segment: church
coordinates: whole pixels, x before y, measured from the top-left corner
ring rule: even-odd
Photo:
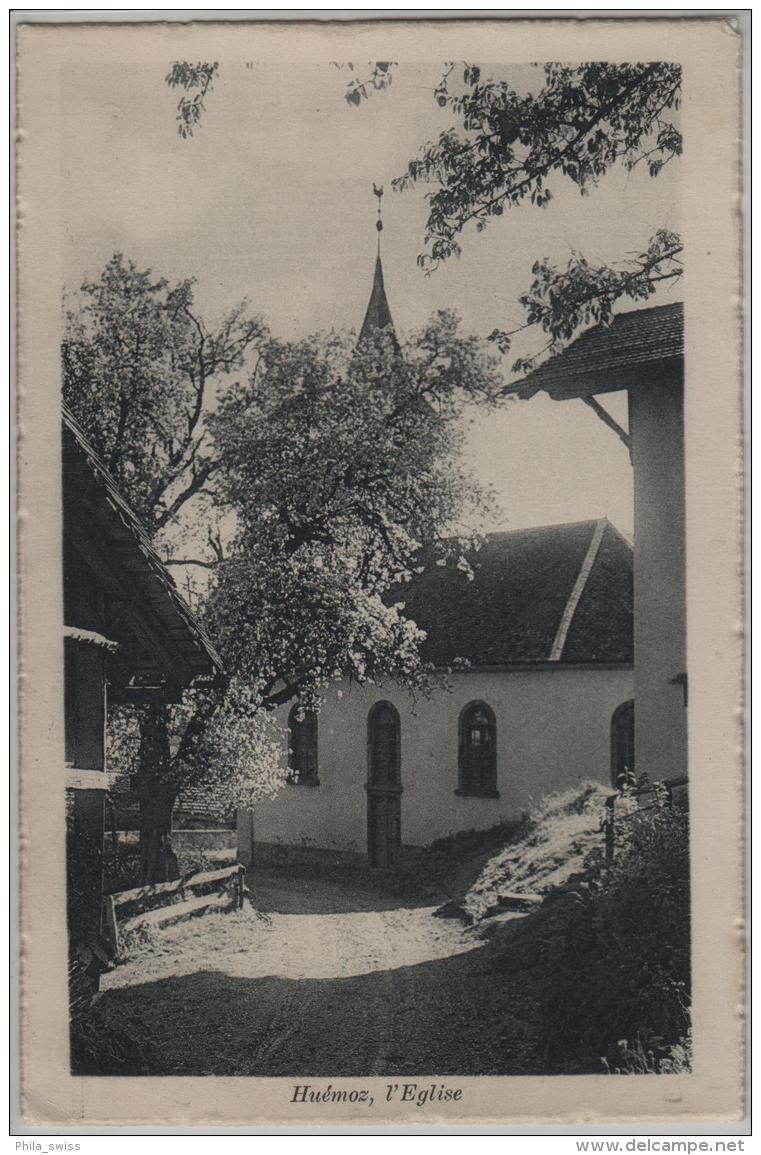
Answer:
[[[278,721],[288,735],[282,747],[289,781],[276,797],[259,802],[253,815],[239,816],[239,846],[242,859],[259,863],[353,858],[379,868],[391,867],[406,847],[420,847],[463,830],[484,829],[519,818],[535,800],[590,780],[613,785],[634,769],[632,546],[607,519],[492,533],[469,557],[471,576],[452,563],[432,565],[393,596],[426,634],[421,655],[442,673],[443,685],[428,696],[414,694],[393,682],[365,686],[339,681],[328,688],[320,714],[304,716],[297,706],[280,708]],[[378,252],[372,290],[359,338],[381,328],[395,335]]]

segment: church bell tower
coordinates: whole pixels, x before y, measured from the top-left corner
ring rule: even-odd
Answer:
[[[385,290],[381,257],[381,235],[383,230],[382,211],[383,188],[373,185],[373,191],[378,200],[376,228],[378,236],[378,240],[372,290],[359,337],[360,343],[375,332],[389,331],[396,349],[399,346]]]

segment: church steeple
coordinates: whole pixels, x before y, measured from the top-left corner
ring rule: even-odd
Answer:
[[[392,317],[385,291],[380,248],[381,234],[383,230],[381,199],[383,195],[383,189],[373,185],[373,191],[378,200],[378,218],[376,224],[376,228],[378,235],[378,246],[376,258],[372,290],[359,338],[360,342],[374,332],[388,330],[396,346],[397,341]]]

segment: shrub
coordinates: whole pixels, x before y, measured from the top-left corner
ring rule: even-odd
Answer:
[[[547,1073],[613,1072],[628,1073],[677,1069],[670,1064],[688,1064],[690,965],[688,826],[686,811],[671,805],[657,792],[655,806],[634,812],[618,824],[616,857],[608,862],[599,848],[587,857],[584,871],[547,895],[543,909],[525,924],[521,951],[530,953],[542,1010],[544,1063]]]
[[[692,1065],[692,1038],[689,1034],[665,1053],[661,1050],[647,1047],[639,1037],[631,1044],[626,1040],[621,1040],[618,1045],[618,1057],[613,1067],[607,1057],[603,1057],[603,1065],[609,1073],[622,1075],[641,1074],[671,1074],[690,1073]]]
[[[120,842],[115,846],[107,844],[103,858],[104,880],[104,893],[109,894],[131,889],[141,884],[140,854],[138,842]]]

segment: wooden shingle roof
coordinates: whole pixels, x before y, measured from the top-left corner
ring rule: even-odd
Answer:
[[[473,574],[472,580],[451,561],[442,567],[429,559],[423,574],[394,590],[392,600],[405,602],[405,614],[429,635],[421,648],[423,658],[443,668],[465,658],[472,666],[544,664],[552,667],[601,663],[631,663],[633,655],[633,627],[632,546],[608,520],[600,520],[488,534],[482,548],[467,555]]]
[[[149,672],[152,665],[166,677],[171,676],[184,685],[197,676],[216,677],[222,673],[222,662],[214,647],[176,587],[171,576],[155,551],[145,530],[69,410],[63,406],[63,473],[64,533],[121,607],[127,627],[133,624],[142,646],[141,659]]]
[[[542,389],[558,399],[630,388],[682,372],[684,348],[683,306],[681,302],[634,310],[616,315],[609,326],[598,325],[586,331],[560,352],[536,368],[520,381],[510,386],[507,391],[527,399]]]

